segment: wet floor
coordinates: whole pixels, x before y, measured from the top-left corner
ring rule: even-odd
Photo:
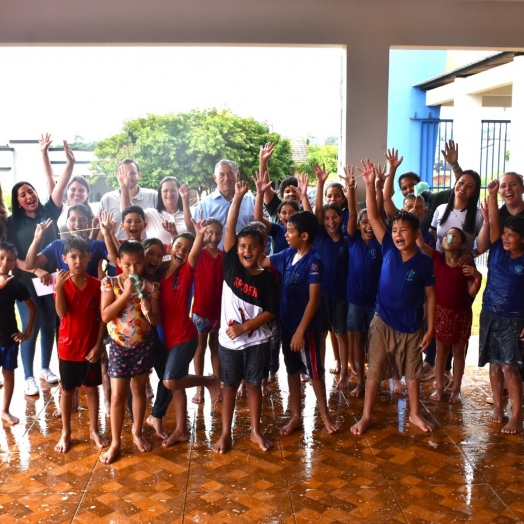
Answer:
[[[235,418],[233,452],[216,456],[209,447],[220,436],[220,413],[211,413],[209,400],[200,408],[189,402],[190,442],[165,449],[149,428],[145,433],[155,449],[149,453],[139,453],[132,445],[128,418],[124,428],[122,457],[109,466],[100,463],[100,452],[89,440],[87,411],[83,409],[73,415],[73,446],[69,454],[56,454],[53,449],[60,436],[61,422],[51,416],[58,401],[58,390],[43,384],[40,398],[23,397],[22,369],[18,370],[12,412],[22,420],[17,426],[0,426],[0,522],[96,523],[183,522],[213,523],[274,522],[298,523],[397,522],[524,522],[524,437],[501,435],[500,426],[488,422],[489,406],[484,402],[489,390],[487,372],[471,366],[466,369],[462,405],[430,402],[431,382],[422,385],[423,412],[440,427],[429,436],[409,424],[407,398],[403,395],[395,395],[383,387],[375,411],[375,426],[363,437],[354,437],[348,429],[361,416],[363,402],[335,389],[332,375],[327,374],[329,405],[342,427],[333,437],[323,431],[311,385],[303,386],[304,428],[291,436],[279,438],[279,429],[288,419],[288,391],[285,372],[281,373],[270,397],[264,398],[262,423],[268,437],[274,441],[276,447],[265,454],[249,441],[247,399],[239,399]],[[110,437],[109,421],[102,412],[100,418],[102,431]],[[170,431],[174,426],[174,415],[171,407],[164,424]],[[85,395],[80,395],[81,408],[86,407]],[[467,362],[474,362],[472,348]]]

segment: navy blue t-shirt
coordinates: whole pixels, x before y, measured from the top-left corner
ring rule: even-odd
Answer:
[[[436,249],[436,240],[434,236],[425,228],[421,226],[420,225],[420,230],[423,237],[424,242],[432,249]]]
[[[407,261],[403,262],[401,253],[394,243],[390,233],[386,232],[382,241],[382,247],[383,261],[376,304],[377,313],[387,325],[397,331],[405,333],[414,333],[420,328],[423,318],[423,306],[425,299],[425,288],[435,284],[434,266],[432,258],[417,250],[416,254]]]
[[[347,235],[349,250],[349,266],[347,284],[347,301],[361,307],[371,308],[375,306],[376,299],[383,259],[381,246],[376,238],[371,239],[367,244],[362,238],[360,230],[357,230],[353,237]]]
[[[315,249],[322,260],[323,269],[322,290],[321,298],[334,299],[346,299],[346,294],[348,267],[348,249],[345,235],[340,235],[339,241],[335,242],[326,231],[322,225],[321,230],[315,239],[314,244]]]
[[[98,266],[101,259],[107,259],[108,253],[105,242],[97,240],[87,239],[91,256],[87,266],[86,273],[98,279]],[[55,263],[57,269],[61,269],[68,270],[69,268],[62,258],[63,252],[63,246],[66,240],[67,239],[57,239],[52,242],[42,250],[42,254],[47,258],[50,263]]]
[[[342,217],[341,230],[345,235],[347,232],[347,226],[349,218],[350,213],[348,209],[342,211]]]
[[[272,267],[279,272],[282,284],[280,312],[281,331],[294,334],[300,324],[309,300],[309,284],[321,284],[323,270],[321,260],[314,247],[297,262],[293,265],[293,259],[297,251],[291,248],[287,249],[277,254],[271,255],[270,260]],[[307,332],[318,330],[320,322],[320,306],[307,328]]]
[[[515,318],[520,318],[524,317],[524,303],[523,299],[524,291],[524,255],[516,258],[512,259],[509,252],[504,250],[502,240],[498,239],[490,248],[490,256],[488,276],[486,287],[483,297],[483,308],[491,312],[504,317]]]
[[[285,237],[286,231],[286,227],[276,223],[271,223],[271,229],[269,233],[273,240],[273,253],[278,253],[288,248],[289,246]]]

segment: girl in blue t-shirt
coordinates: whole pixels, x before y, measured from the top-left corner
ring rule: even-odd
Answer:
[[[501,424],[504,420],[503,391],[505,381],[508,389],[513,413],[508,423],[502,428],[502,432],[514,434],[523,431],[522,412],[522,381],[518,367],[523,365],[524,305],[522,298],[524,291],[524,218],[516,216],[508,219],[502,232],[497,201],[499,183],[496,179],[488,185],[489,203],[490,237],[491,244],[487,285],[483,297],[483,304],[480,317],[479,366],[483,367],[486,363],[490,363],[490,378],[494,401],[494,408],[489,420]]]

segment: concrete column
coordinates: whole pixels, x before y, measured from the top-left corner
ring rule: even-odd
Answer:
[[[524,56],[516,56],[514,59],[514,72],[512,94],[512,120],[509,128],[510,144],[510,153],[509,166],[507,163],[507,171],[516,171],[516,173],[524,174]]]
[[[454,114],[453,136],[455,141],[459,144],[459,163],[463,169],[471,169],[479,172],[480,165],[481,129],[482,95],[471,95],[467,94],[467,78],[456,78],[455,83]]]

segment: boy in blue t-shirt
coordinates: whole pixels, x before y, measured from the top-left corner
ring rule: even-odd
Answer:
[[[310,379],[317,399],[320,414],[328,432],[333,433],[339,429],[339,424],[331,417],[327,404],[324,377],[324,370],[321,363],[320,342],[320,305],[322,274],[322,264],[319,256],[313,247],[313,243],[320,226],[315,215],[307,210],[293,214],[288,219],[286,236],[289,248],[264,260],[264,267],[272,267],[279,272],[282,285],[281,295],[280,318],[282,333],[282,347],[288,378],[292,416],[291,421],[280,430],[281,435],[289,435],[302,425],[301,402],[301,385],[300,374],[305,368]]]
[[[370,327],[369,342],[369,365],[366,383],[364,408],[362,418],[350,429],[355,435],[362,435],[372,423],[372,410],[381,381],[390,376],[394,358],[401,374],[405,376],[410,404],[409,420],[425,432],[433,431],[433,425],[424,419],[420,412],[419,389],[420,377],[422,373],[422,358],[421,353],[433,339],[436,303],[434,268],[431,258],[420,252],[415,244],[419,233],[419,222],[417,217],[411,213],[400,211],[392,222],[392,233],[388,232],[380,217],[376,200],[375,181],[375,169],[372,163],[368,161],[363,164],[362,176],[366,184],[366,201],[369,220],[377,239],[382,245],[383,261],[376,305],[376,313]],[[424,302],[426,302],[427,330],[424,334]]]

